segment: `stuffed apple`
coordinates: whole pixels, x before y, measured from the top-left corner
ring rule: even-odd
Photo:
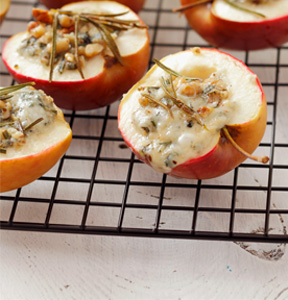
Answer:
[[[118,126],[124,140],[141,161],[145,162],[157,171],[177,177],[196,179],[205,179],[219,176],[235,168],[248,157],[266,163],[269,157],[256,157],[251,154],[258,146],[263,136],[266,127],[267,111],[266,99],[259,81],[256,75],[250,71],[246,65],[229,55],[214,49],[194,48],[165,57],[161,61],[155,60],[155,64],[147,73],[123,98],[119,106],[118,119]]]
[[[40,0],[40,2],[48,8],[50,9],[53,8],[59,8],[65,5],[73,2],[77,2],[84,1],[84,0]],[[114,0],[128,7],[137,13],[142,9],[146,0]],[[100,1],[98,0],[89,0],[92,1]]]
[[[35,180],[51,169],[66,151],[71,143],[72,133],[68,123],[65,120],[62,111],[53,103],[53,99],[40,90],[33,89],[29,83],[3,88],[0,89],[0,192],[4,192],[19,188]]]
[[[288,41],[288,0],[181,0],[182,7],[174,11],[183,11],[190,25],[194,30],[214,47],[220,47],[225,49],[244,50],[254,50],[272,47],[279,47]]]
[[[52,97],[57,105],[62,108],[78,110],[86,110],[106,106],[117,100],[135,83],[143,76],[147,69],[149,58],[149,40],[147,28],[134,12],[119,3],[108,1],[90,1],[70,4],[59,10],[52,10],[48,11],[37,9],[33,10],[35,21],[29,22],[27,32],[19,33],[8,39],[4,45],[2,55],[4,63],[15,80],[20,83],[32,81],[36,83],[35,87],[43,90]]]

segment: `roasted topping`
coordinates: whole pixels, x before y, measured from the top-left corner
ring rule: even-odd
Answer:
[[[142,144],[142,148],[138,151],[144,158],[151,162],[154,161],[154,156],[161,156],[163,165],[168,168],[174,168],[179,162],[180,151],[185,147],[187,151],[193,150],[194,153],[201,153],[202,149],[208,145],[212,136],[216,138],[220,134],[240,152],[250,158],[255,159],[254,157],[245,153],[233,140],[228,130],[228,126],[233,115],[237,113],[237,103],[232,100],[229,83],[226,80],[227,76],[216,71],[212,72],[205,78],[196,78],[182,75],[172,70],[162,63],[156,60],[155,62],[165,73],[154,86],[140,86],[138,89],[139,97],[138,99],[139,105],[132,115],[132,123],[134,127],[141,136]],[[256,160],[263,162],[268,162],[268,157],[258,158],[257,156]],[[199,137],[194,136],[201,135],[203,139]]]
[[[115,14],[95,14],[85,13],[77,14],[69,11],[53,10],[47,11],[39,9],[33,9],[33,14],[35,21],[30,22],[27,27],[28,37],[22,43],[18,50],[22,55],[35,56],[39,57],[41,63],[50,67],[50,71],[49,80],[52,81],[54,69],[62,74],[66,70],[73,70],[77,68],[82,78],[85,78],[82,69],[82,60],[87,60],[97,55],[107,56],[108,54],[114,56],[119,63],[123,64],[121,56],[115,41],[120,33],[120,32],[134,28],[146,28],[146,26],[135,20],[125,20],[117,18],[128,13],[126,12]]]
[[[27,137],[31,134],[39,133],[42,130],[43,126],[46,126],[54,121],[57,112],[54,108],[52,99],[48,97],[41,91],[35,90],[28,86],[34,83],[27,83],[0,89],[0,98],[1,96],[0,105],[0,145],[1,153],[6,153],[8,147],[18,147],[25,143]],[[2,99],[6,97],[6,101]]]
[[[219,74],[213,73],[207,78],[203,80],[199,78],[188,77],[177,73],[173,70],[170,69],[157,60],[155,60],[156,64],[170,75],[166,78],[161,77],[160,86],[148,87],[140,87],[139,89],[141,96],[139,99],[139,103],[144,107],[150,105],[151,107],[160,106],[168,111],[170,116],[173,118],[173,111],[178,108],[182,112],[184,120],[188,123],[197,123],[202,126],[206,125],[202,117],[206,117],[214,109],[220,106],[223,99],[228,99],[228,91],[226,85]]]

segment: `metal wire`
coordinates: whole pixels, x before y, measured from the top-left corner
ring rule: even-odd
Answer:
[[[0,209],[7,213],[1,214],[0,229],[104,235],[210,240],[286,243],[288,239],[286,227],[288,216],[288,184],[278,185],[273,180],[276,171],[281,170],[284,176],[288,176],[288,163],[275,163],[275,151],[281,149],[288,154],[288,142],[277,142],[276,135],[277,106],[279,101],[279,88],[288,88],[288,82],[279,81],[280,71],[288,67],[288,63],[281,61],[281,55],[288,51],[288,47],[284,46],[277,49],[276,62],[250,63],[250,53],[246,51],[243,60],[250,68],[257,68],[259,72],[265,68],[275,69],[275,77],[273,82],[262,82],[263,88],[273,88],[274,98],[268,104],[272,111],[272,119],[266,123],[271,129],[271,142],[261,142],[260,148],[270,149],[270,163],[266,165],[245,162],[233,171],[229,179],[217,182],[202,181],[172,180],[167,176],[154,175],[152,169],[145,180],[135,178],[136,171],[144,165],[132,154],[126,155],[112,156],[103,155],[105,143],[116,143],[120,149],[125,149],[124,143],[120,135],[110,133],[117,131],[117,115],[110,106],[104,109],[85,112],[65,111],[65,115],[73,131],[73,142],[95,143],[97,148],[94,154],[81,155],[70,151],[59,161],[54,173],[49,172],[37,180],[38,188],[31,194],[25,192],[25,187],[11,193],[3,193],[0,197]],[[189,42],[189,34],[194,32],[187,24],[161,24],[161,17],[165,14],[172,15],[172,11],[165,6],[165,0],[158,0],[156,6],[144,8],[142,14],[155,16],[155,22],[149,26],[151,51],[150,66],[159,49],[169,49],[182,50],[195,46],[208,46],[205,42],[196,44]],[[267,182],[253,185],[240,183],[240,173],[244,171],[253,172],[267,172]],[[91,164],[91,172],[89,176],[70,176],[65,169],[69,163]],[[79,220],[60,221],[53,218],[53,214],[61,205],[65,211],[81,210]],[[262,206],[237,207],[243,193],[255,193],[260,195]],[[65,183],[77,187],[84,186],[85,191],[80,198],[74,199],[58,194]],[[117,165],[125,166],[127,172],[121,177],[109,176],[97,176],[103,171],[102,164],[113,164],[117,173]],[[162,30],[176,31],[183,34],[182,42],[158,42]],[[206,202],[207,193],[228,199],[228,205],[212,205]],[[97,134],[79,132],[79,122],[89,123],[92,127],[101,124]],[[44,205],[39,212],[45,215],[43,219],[30,220],[29,211],[40,204]],[[20,22],[25,27],[30,18],[18,18],[8,14],[5,22]],[[16,6],[38,7],[38,2],[12,1],[12,5]],[[274,199],[275,193],[281,193],[282,199],[286,199],[286,205],[280,207],[274,206],[277,199]],[[105,213],[110,221],[105,224],[97,224],[97,215]],[[51,185],[51,195],[43,196],[40,191],[43,184]],[[108,191],[106,199],[97,199],[99,186]],[[6,70],[0,70],[1,80],[9,78],[12,85],[14,82]],[[1,31],[0,38],[4,42],[12,34]],[[217,222],[226,216],[227,226],[223,229]],[[263,225],[253,228],[254,220],[261,217]],[[246,224],[236,221],[241,216],[246,216]],[[89,217],[95,209],[96,216],[91,223]],[[274,217],[278,220],[278,230],[275,231]],[[117,195],[109,198],[109,194],[115,190]],[[212,226],[208,228],[203,222],[211,222]],[[28,205],[27,211],[20,207],[24,204]],[[149,221],[143,225],[143,220],[147,217]],[[137,194],[145,195],[138,200]],[[251,227],[247,228],[247,223],[251,222]],[[20,221],[17,215],[21,215]]]

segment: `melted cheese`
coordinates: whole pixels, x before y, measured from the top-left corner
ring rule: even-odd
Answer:
[[[264,2],[260,4],[251,3],[250,1],[241,0],[234,3],[242,7],[262,14],[266,16],[266,18],[271,19],[287,15],[288,13],[288,0],[271,0]],[[264,20],[263,17],[240,10],[228,4],[222,0],[216,0],[213,4],[213,12],[222,18],[235,21],[243,22],[256,21],[260,21]]]
[[[12,67],[16,72],[31,77],[46,80],[48,80],[49,77],[50,67],[40,62],[39,56],[31,56],[27,55],[23,56],[17,49],[19,49],[21,42],[28,37],[28,32],[22,32],[13,36],[6,45],[5,54],[5,59],[8,65]],[[141,50],[147,42],[148,38],[147,29],[132,28],[121,32],[115,40],[117,46],[122,57],[128,56]],[[93,13],[98,13],[103,12],[112,14],[126,12],[128,8],[118,3],[109,1],[101,1],[99,2],[93,1],[91,2],[85,2],[85,6],[82,2],[67,5],[63,9],[74,11],[80,13],[86,12]],[[87,79],[96,76],[103,71],[105,61],[102,55],[97,55],[88,59],[82,60],[82,70],[85,78]],[[78,81],[83,79],[77,69],[71,70],[65,70],[65,75],[58,72],[56,66],[53,73],[53,81]],[[134,12],[130,11],[128,13],[117,18],[124,20],[138,20],[137,16]],[[107,53],[109,53],[109,49],[107,49]]]
[[[6,153],[0,153],[0,160],[2,160],[31,155],[38,153],[61,141],[66,135],[70,134],[70,126],[64,121],[62,112],[54,105],[51,98],[46,96],[41,90],[36,90],[32,88],[25,88],[13,93],[13,98],[9,99],[11,103],[14,118],[20,121],[24,128],[39,118],[43,118],[43,120],[25,132],[25,137],[22,143],[17,144],[16,142],[11,146],[6,149]]]
[[[186,104],[196,111],[206,104],[211,111],[208,115],[202,118],[205,127],[194,120],[192,126],[187,121],[187,115],[174,105],[171,109],[171,113],[164,107],[157,105],[142,106],[139,102],[143,94],[143,87],[161,87],[160,78],[167,78],[167,73],[159,67],[155,67],[125,96],[121,103],[119,127],[125,137],[142,156],[149,160],[153,168],[161,172],[168,173],[174,167],[190,159],[203,156],[214,148],[220,137],[220,131],[225,125],[240,124],[247,122],[256,117],[261,105],[262,94],[257,82],[256,76],[250,72],[241,64],[229,56],[223,56],[219,52],[201,50],[201,54],[193,51],[187,51],[166,57],[162,62],[170,68],[183,75],[195,77],[200,77],[204,80],[214,73],[218,75],[225,83],[228,91],[228,98],[223,100],[217,109],[213,103],[208,103],[199,96],[191,100],[187,99]],[[163,101],[165,94],[162,89],[156,89],[157,93],[154,97]]]
[[[25,144],[20,147],[12,148],[8,148],[6,154],[0,154],[0,160],[15,158],[36,154],[50,147],[63,140],[64,136],[69,134],[69,129],[68,125],[57,119],[54,123],[49,126],[46,130],[41,133],[33,134],[35,135],[30,135]]]

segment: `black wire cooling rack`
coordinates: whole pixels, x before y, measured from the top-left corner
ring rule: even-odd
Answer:
[[[246,161],[236,169],[221,177],[204,181],[177,179],[156,173],[137,159],[125,145],[117,128],[117,112],[119,101],[106,108],[84,112],[64,111],[66,119],[70,122],[73,133],[73,138],[71,146],[66,154],[53,169],[34,182],[20,189],[2,194],[0,198],[0,224],[2,229],[87,234],[145,237],[238,241],[286,243],[288,239],[287,233],[288,215],[288,137],[287,133],[288,107],[288,48],[286,44],[281,48],[250,52],[229,52],[244,62],[260,77],[267,98],[268,108],[268,117],[266,134],[256,152],[270,156],[270,163],[266,165]],[[151,43],[151,63],[153,57],[161,58],[166,55],[194,46],[208,46],[186,23],[185,18],[172,13],[172,9],[179,6],[178,0],[147,0],[144,8],[140,15],[149,27]],[[31,19],[31,8],[39,5],[37,1],[11,1],[11,7],[1,28],[1,48],[6,39],[14,33],[25,30],[27,22]],[[1,60],[1,85],[9,85],[14,83]]]

